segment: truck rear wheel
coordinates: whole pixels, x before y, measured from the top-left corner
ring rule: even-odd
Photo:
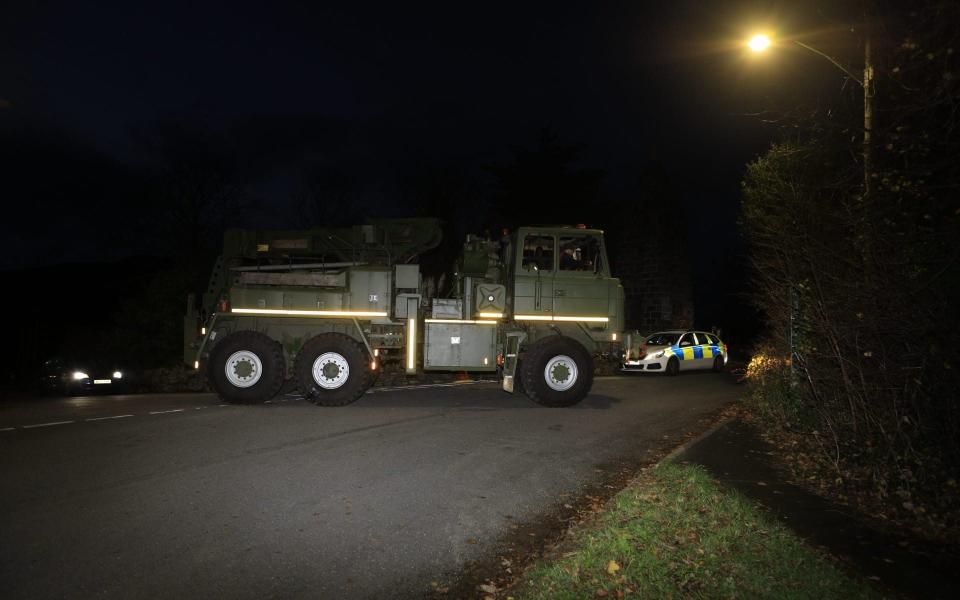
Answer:
[[[316,336],[306,343],[298,354],[295,365],[296,376],[301,392],[315,403],[322,406],[341,406],[349,404],[359,399],[372,384],[373,378],[367,358],[361,345],[348,336],[337,333],[324,333]]]
[[[527,352],[520,366],[523,389],[530,399],[544,406],[553,407],[568,407],[580,402],[591,389],[593,376],[593,364],[591,358],[582,345],[571,339],[565,337],[555,336],[536,342]]]
[[[228,335],[213,348],[209,359],[207,375],[212,387],[223,400],[237,404],[254,404],[261,403],[275,396],[283,384],[284,374],[284,360],[282,350],[279,344],[263,334],[252,331],[241,331]]]

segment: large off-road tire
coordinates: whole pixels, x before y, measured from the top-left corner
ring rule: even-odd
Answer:
[[[679,366],[680,368],[679,360],[674,356],[669,359],[666,366],[665,373],[668,376],[675,376],[679,375]]]
[[[284,358],[280,344],[263,334],[253,331],[240,331],[228,335],[215,345],[211,353],[207,367],[207,376],[212,387],[223,400],[237,404],[252,404],[261,403],[275,396],[282,386],[285,373]]]
[[[531,400],[546,407],[568,407],[580,402],[591,389],[593,377],[593,361],[584,347],[573,339],[560,336],[554,336],[539,341],[527,350],[520,365],[520,377],[524,391]]]
[[[373,374],[370,369],[368,358],[362,346],[352,338],[346,335],[337,333],[325,333],[316,336],[307,342],[296,356],[295,373],[301,392],[309,399],[321,406],[341,406],[349,404],[360,398],[373,383]]]

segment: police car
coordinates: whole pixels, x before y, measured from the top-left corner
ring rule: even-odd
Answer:
[[[632,344],[628,345],[622,368],[625,371],[656,371],[676,376],[680,371],[702,369],[712,369],[716,371],[722,371],[728,360],[727,346],[714,334],[701,331],[681,330],[671,330],[655,333],[647,337],[636,347]]]

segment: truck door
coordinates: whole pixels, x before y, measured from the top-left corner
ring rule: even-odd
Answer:
[[[554,277],[556,257],[556,238],[552,235],[533,233],[526,233],[517,247],[518,258],[514,286],[514,318],[552,316],[554,307]]]
[[[554,280],[554,315],[566,317],[599,318],[607,316],[609,311],[610,277],[600,236],[595,234],[583,233],[569,233],[558,237],[558,267]]]

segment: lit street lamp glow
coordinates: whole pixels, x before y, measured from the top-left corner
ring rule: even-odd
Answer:
[[[752,37],[748,42],[748,47],[755,52],[763,52],[770,46],[771,42],[770,38],[767,35],[759,34]]]
[[[873,162],[871,148],[874,92],[873,87],[874,71],[870,36],[864,39],[864,58],[863,77],[859,77],[831,56],[816,48],[796,39],[788,40],[795,45],[822,57],[859,84],[863,91],[863,151],[864,197],[869,196],[871,191],[870,176]],[[771,46],[771,39],[766,34],[756,34],[747,41],[747,46],[755,53],[762,53]],[[782,41],[777,46],[784,46]]]

